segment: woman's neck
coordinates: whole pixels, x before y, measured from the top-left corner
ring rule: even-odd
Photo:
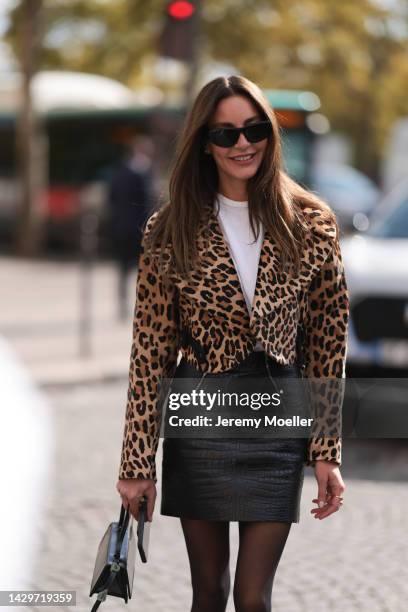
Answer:
[[[248,201],[248,196],[247,191],[246,184],[241,181],[234,184],[225,184],[220,181],[217,192],[232,200],[245,202]]]
[[[230,193],[229,190],[226,194],[224,190],[218,190],[218,194],[219,193],[226,198],[233,201],[239,202],[246,203],[248,200],[247,196],[242,194],[237,194],[234,192]]]

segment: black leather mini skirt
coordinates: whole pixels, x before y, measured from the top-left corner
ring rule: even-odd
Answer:
[[[184,438],[164,437],[163,444],[161,502],[160,510],[162,515],[214,521],[264,521],[299,522],[299,510],[307,448],[307,437],[222,438],[194,437]],[[224,383],[229,376],[299,378],[300,374],[297,365],[281,365],[261,351],[255,351],[234,370],[211,376],[223,378]],[[182,359],[173,378],[201,378],[201,374]]]

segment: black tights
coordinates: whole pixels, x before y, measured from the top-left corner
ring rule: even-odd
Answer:
[[[291,523],[275,522],[239,522],[239,547],[233,593],[236,612],[270,612],[273,579],[291,527]],[[193,593],[191,612],[225,612],[230,588],[229,558],[230,554],[229,539],[229,522],[195,520],[182,518],[181,523],[186,543],[190,564]]]

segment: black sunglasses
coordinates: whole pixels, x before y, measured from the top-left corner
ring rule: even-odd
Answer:
[[[210,129],[208,132],[208,140],[212,143],[220,147],[225,147],[225,148],[234,146],[238,141],[241,133],[243,133],[248,142],[254,143],[259,142],[268,137],[272,130],[272,126],[269,120],[251,124],[240,128],[234,127],[226,127]]]

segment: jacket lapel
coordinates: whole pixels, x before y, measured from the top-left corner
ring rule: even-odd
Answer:
[[[216,212],[212,210],[209,226],[210,242],[210,249],[215,250],[215,255],[221,259],[223,263],[224,270],[232,280],[232,283],[239,295],[239,303],[242,309],[242,314],[247,320],[252,328],[256,318],[263,314],[264,309],[270,310],[272,301],[276,292],[267,292],[266,288],[273,278],[277,274],[278,262],[278,248],[272,242],[266,230],[261,248],[257,271],[255,290],[251,307],[251,316],[249,313],[240,280],[226,238],[218,220]]]
[[[305,245],[301,255],[300,274],[294,277],[290,270],[279,271],[280,250],[266,230],[259,258],[254,296],[253,295],[251,315],[249,314],[239,277],[225,237],[213,208],[207,222],[200,227],[197,246],[199,251],[202,267],[196,276],[198,284],[197,294],[201,300],[205,286],[205,279],[225,287],[226,300],[218,299],[208,306],[215,312],[222,312],[223,316],[231,319],[235,326],[240,324],[245,332],[249,329],[253,338],[268,337],[271,345],[275,342],[277,351],[281,351],[282,336],[293,335],[295,328],[295,322],[301,315],[300,311],[305,303],[305,296],[311,281],[330,252],[333,237],[320,218],[319,214],[314,211],[314,216],[306,214],[306,220],[310,226]]]

